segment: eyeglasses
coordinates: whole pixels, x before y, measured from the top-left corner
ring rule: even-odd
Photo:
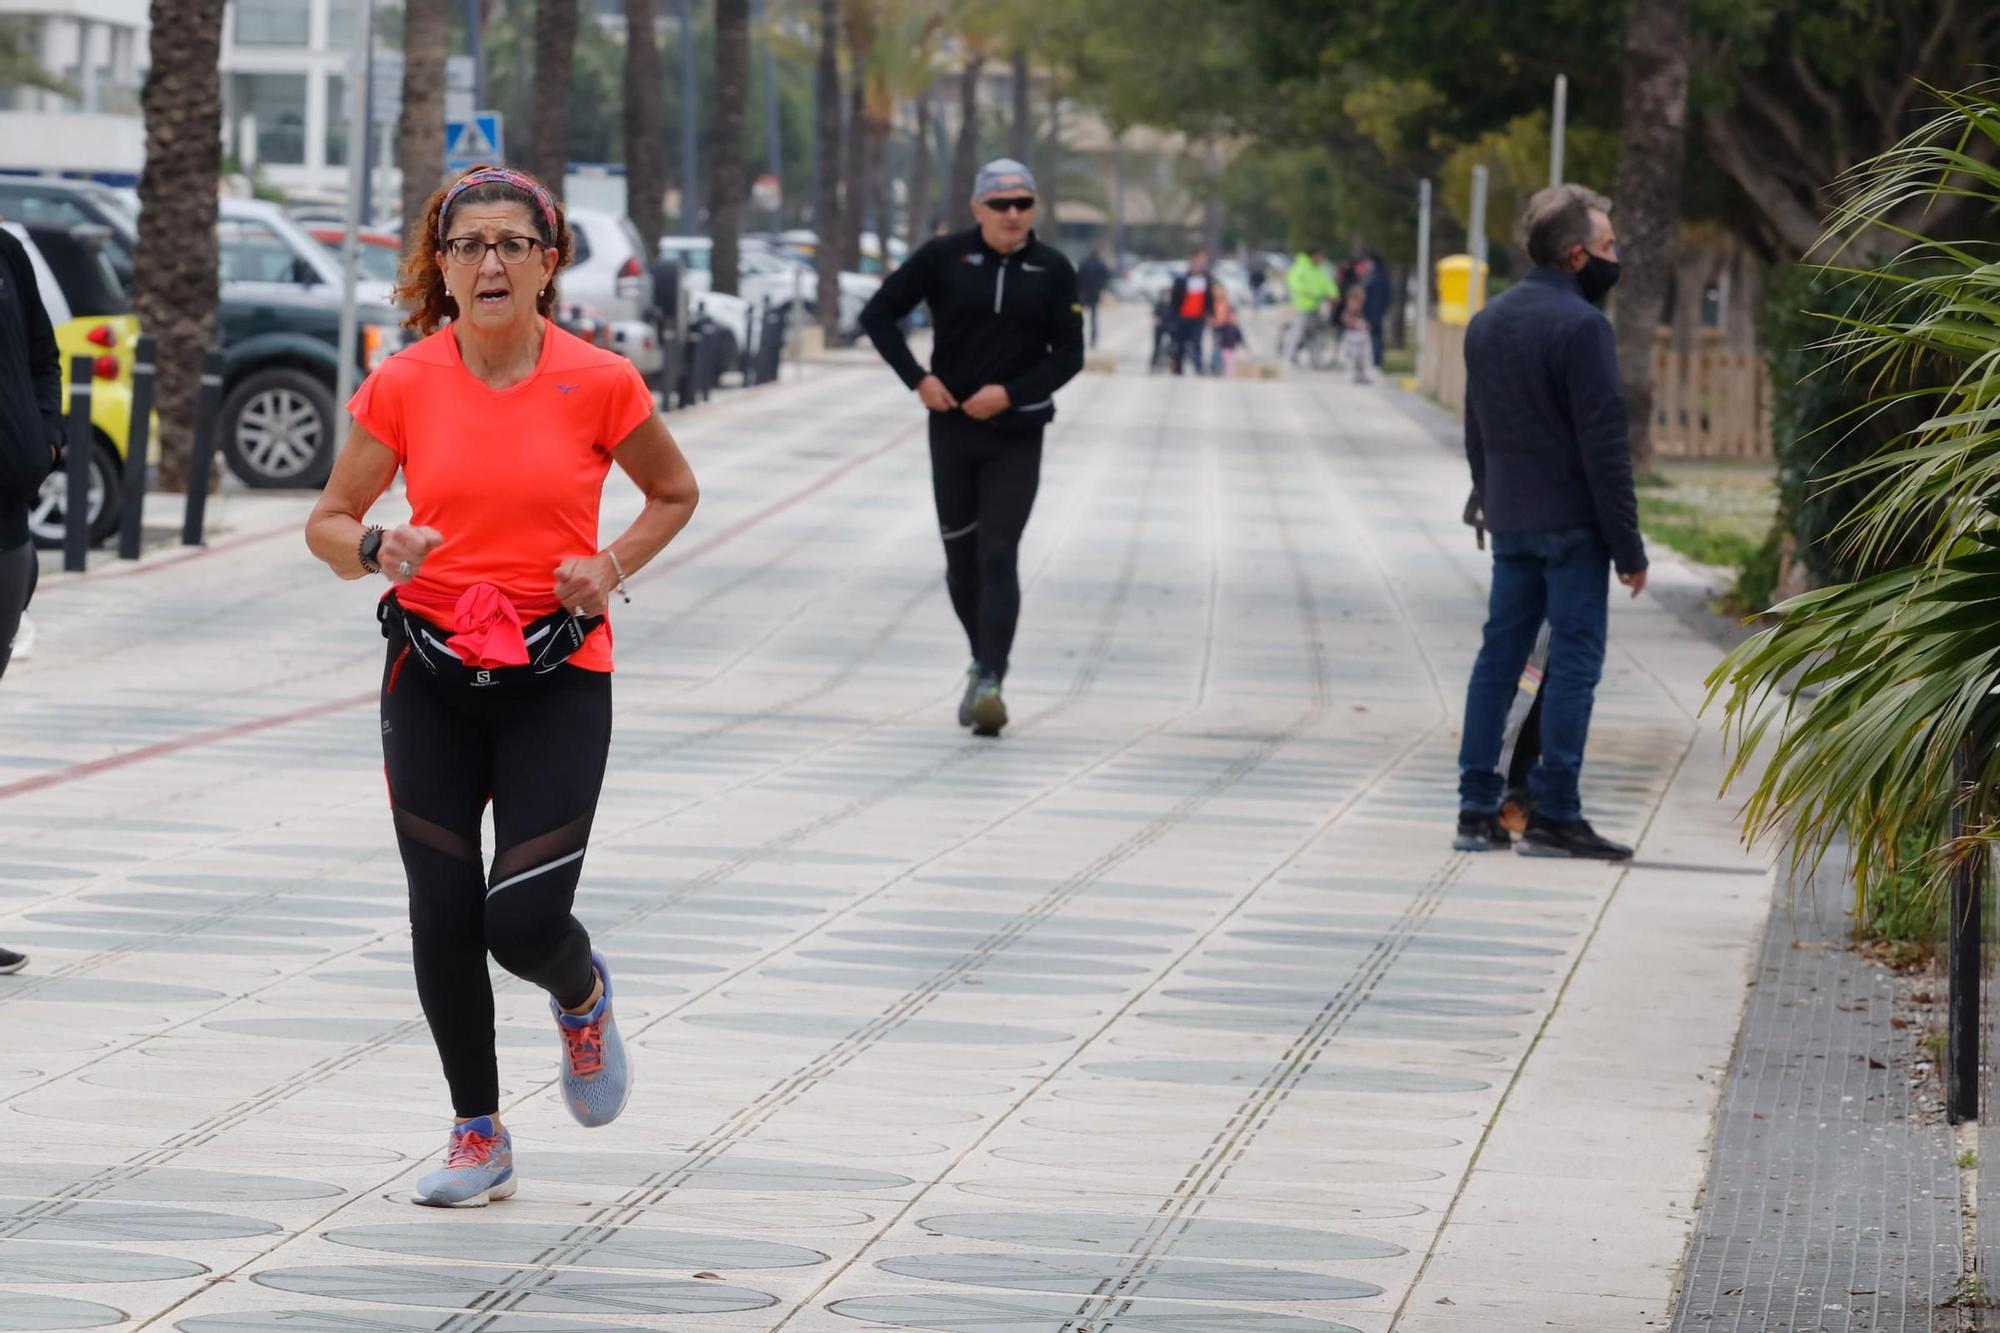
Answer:
[[[1035,208],[1037,200],[1032,196],[989,199],[982,201],[985,207],[1001,213],[1014,212],[1027,213]]]
[[[452,262],[468,266],[482,263],[488,251],[497,251],[502,263],[511,266],[525,262],[536,248],[545,244],[540,239],[521,236],[507,236],[498,241],[488,242],[475,237],[462,237],[447,239],[445,249]]]

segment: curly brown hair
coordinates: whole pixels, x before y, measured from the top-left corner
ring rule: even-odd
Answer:
[[[457,313],[435,257],[440,253],[440,211],[454,184],[472,173],[491,169],[492,164],[481,163],[463,171],[432,194],[421,214],[411,222],[405,241],[394,298],[411,312],[403,324],[427,336]],[[453,214],[468,205],[510,202],[524,205],[542,242],[556,253],[558,274],[572,262],[574,241],[559,199],[555,204],[554,234],[532,196],[517,187],[498,180],[476,184],[452,201]],[[552,317],[560,300],[554,279],[537,299],[537,310],[545,317]]]

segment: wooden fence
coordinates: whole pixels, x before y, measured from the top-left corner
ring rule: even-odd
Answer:
[[[1669,333],[1663,329],[1655,346],[1653,363],[1654,451],[1659,458],[1768,460],[1773,457],[1770,430],[1770,384],[1764,361],[1758,353],[1729,350],[1717,336],[1698,336],[1687,352],[1675,352]],[[1464,327],[1430,322],[1417,371],[1424,391],[1462,419],[1465,388]]]

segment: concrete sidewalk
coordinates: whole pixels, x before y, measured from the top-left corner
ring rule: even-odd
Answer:
[[[613,960],[640,1087],[616,1126],[579,1131],[550,1092],[557,1048],[540,994],[497,978],[504,1106],[520,1152],[520,1195],[483,1213],[434,1215],[404,1201],[439,1152],[449,1109],[410,980],[402,882],[380,790],[372,586],[337,584],[306,557],[291,514],[208,555],[57,583],[37,606],[39,649],[0,690],[0,939],[36,957],[0,990],[0,1327],[219,1330],[961,1329],[1226,1332],[1661,1328],[1769,890],[1714,797],[1721,751],[1693,713],[1712,651],[1651,600],[1617,605],[1585,799],[1607,833],[1640,840],[1641,864],[1625,870],[1451,852],[1456,715],[1483,608],[1485,561],[1457,520],[1464,470],[1374,392],[1335,384],[1086,376],[1064,393],[1022,568],[1028,593],[1005,739],[978,743],[952,725],[965,648],[941,591],[921,417],[885,370],[836,368],[671,420],[703,479],[703,511],[618,615],[618,738],[578,910]],[[1143,366],[1144,324],[1111,323],[1126,364]],[[627,520],[638,498],[615,482],[606,524]]]

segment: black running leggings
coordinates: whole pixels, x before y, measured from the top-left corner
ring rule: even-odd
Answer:
[[[36,549],[31,541],[0,553],[0,675],[4,675],[21,620],[38,582],[39,562]]]
[[[548,991],[567,1009],[586,1002],[595,983],[588,934],[571,911],[602,782],[611,732],[611,675],[568,666],[539,677],[523,669],[495,673],[495,684],[479,687],[440,682],[397,640],[391,642],[381,701],[382,748],[397,838],[407,875],[417,989],[439,1053],[457,1116],[476,1117],[499,1109],[493,998],[486,962],[488,952],[504,969]],[[490,873],[482,863],[481,818],[489,799],[493,807],[496,847]]]
[[[972,654],[984,673],[1001,678],[1006,674],[1020,609],[1019,545],[1038,490],[1042,445],[1042,430],[1007,431],[975,423],[955,412],[931,416],[930,439],[935,500],[946,557],[946,580],[953,607],[967,635]]]

